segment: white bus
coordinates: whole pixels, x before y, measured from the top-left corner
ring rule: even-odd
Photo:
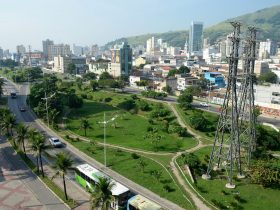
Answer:
[[[75,174],[76,181],[88,191],[92,192],[96,183],[97,181],[98,183],[98,177],[108,177],[108,176],[88,164],[83,164],[76,167]],[[130,195],[130,191],[128,188],[112,179],[112,181],[114,184],[112,191],[112,195],[114,196],[114,200],[111,204],[111,208],[117,210],[125,209],[127,202],[128,199]]]

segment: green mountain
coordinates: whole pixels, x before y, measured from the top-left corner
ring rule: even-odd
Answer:
[[[204,37],[209,37],[210,42],[213,43],[219,39],[223,39],[231,32],[232,28],[229,23],[231,21],[240,21],[243,26],[243,31],[248,26],[253,26],[257,27],[258,31],[258,40],[263,40],[269,38],[276,41],[280,41],[280,5],[268,8],[267,8],[251,13],[247,14],[234,18],[229,19],[222,22],[209,27],[204,30]],[[188,30],[183,30],[181,31],[171,31],[164,33],[154,33],[117,39],[117,40],[110,42],[105,45],[107,48],[117,43],[121,42],[126,41],[132,46],[145,45],[147,39],[153,36],[156,38],[161,38],[168,42],[170,45],[174,46],[183,47],[185,43],[188,36]]]

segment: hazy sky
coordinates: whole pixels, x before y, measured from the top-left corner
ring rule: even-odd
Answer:
[[[27,45],[31,45],[33,49],[42,49],[42,40],[48,38],[52,39],[56,43],[64,43],[81,45],[90,45],[95,43],[102,45],[108,42],[125,36],[156,32],[164,32],[172,30],[177,30],[188,29],[192,20],[203,21],[206,27],[214,24],[226,19],[264,8],[280,4],[279,0],[236,0],[232,1],[224,0],[0,0],[0,47],[15,50],[15,46],[19,44]]]

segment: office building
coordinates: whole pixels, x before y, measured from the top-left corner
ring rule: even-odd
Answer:
[[[111,50],[111,63],[109,63],[108,67],[109,73],[110,71],[113,77],[118,77],[122,75],[129,76],[132,69],[132,50],[129,45],[125,42],[120,46],[115,46],[115,48]]]
[[[17,55],[18,53],[21,57],[22,56],[26,53],[26,49],[24,45],[20,45],[16,46]]]
[[[43,49],[43,54],[45,59],[49,58],[48,57],[48,49],[50,45],[54,45],[54,42],[51,40],[47,39],[42,41]]]
[[[194,20],[191,24],[191,26],[189,32],[189,52],[192,54],[198,54],[202,52],[202,48],[203,30],[203,23],[201,22],[194,22]]]
[[[54,62],[53,69],[51,70],[61,73],[78,74],[84,74],[85,72],[86,62],[86,58],[82,57],[61,56],[60,55],[54,57]],[[76,68],[75,68],[74,72],[69,72],[69,71],[68,67],[71,63],[75,65]]]
[[[48,45],[48,59],[53,61],[54,57],[60,56],[58,55],[63,56],[70,56],[71,54],[70,45],[64,44],[56,44],[52,45]]]

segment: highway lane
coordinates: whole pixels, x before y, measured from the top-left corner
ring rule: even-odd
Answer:
[[[161,205],[164,209],[178,210],[182,210],[182,208],[175,204],[163,198],[143,187],[137,184],[117,173],[108,168],[106,168],[100,163],[90,158],[86,155],[73,146],[62,139],[61,139],[65,144],[65,146],[61,148],[54,148],[48,151],[49,154],[53,156],[59,152],[62,151],[68,152],[74,161],[76,165],[80,164],[87,163],[102,171],[117,181],[121,183],[126,186],[134,192],[142,195]],[[14,88],[18,90],[18,99],[10,99],[9,106],[12,111],[17,115],[17,120],[20,122],[24,122],[28,125],[37,129],[41,132],[45,134],[47,138],[53,136],[57,136],[53,131],[46,127],[35,117],[29,109],[25,112],[19,112],[19,104],[25,104],[26,94],[28,87],[27,85],[23,85],[16,88],[15,85],[9,81],[7,81],[7,84],[11,90]],[[74,182],[74,175],[73,173],[68,176]]]
[[[36,175],[32,173],[30,169],[20,160],[20,158],[12,154],[12,152],[6,152],[6,155],[8,155],[9,162],[12,164],[15,169],[15,170],[19,170],[21,173],[25,173],[27,175],[24,177],[22,176],[20,180],[21,181],[28,187],[39,201],[48,209],[60,210],[64,210],[68,209],[62,201],[56,196],[38,179]],[[17,122],[23,121],[23,115],[20,113],[19,108],[22,104],[18,103],[18,99],[12,99],[9,97],[8,101],[8,105],[11,110],[15,113],[17,118]],[[8,95],[10,92],[15,90],[16,88],[10,84],[6,82],[5,87],[4,85],[5,90],[5,94]],[[27,119],[29,118],[24,118]]]

